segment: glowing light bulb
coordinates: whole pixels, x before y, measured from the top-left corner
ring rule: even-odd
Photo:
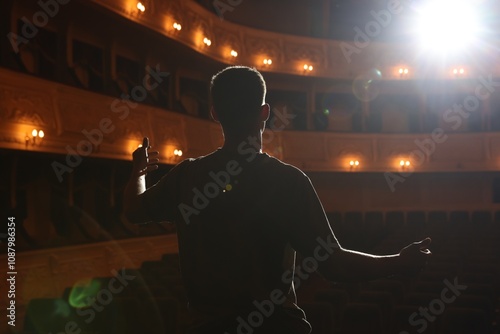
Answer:
[[[140,2],[138,2],[137,5],[138,10],[142,12],[146,11],[145,10],[145,6]]]

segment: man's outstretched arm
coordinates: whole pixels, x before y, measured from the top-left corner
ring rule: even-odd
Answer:
[[[158,169],[158,157],[159,153],[157,151],[149,152],[149,140],[146,136],[143,140],[142,146],[136,149],[133,153],[133,165],[132,174],[130,179],[126,186],[124,194],[124,213],[130,222],[139,224],[148,222],[148,216],[142,205],[141,196],[146,190],[145,175],[149,172]]]
[[[417,273],[424,267],[430,256],[431,252],[427,248],[431,242],[430,238],[425,239],[411,244],[402,249],[399,254],[385,255],[375,255],[344,249],[341,247],[332,253],[330,257],[320,266],[319,270],[328,279],[334,281],[363,281],[385,277],[393,275],[413,275]]]
[[[313,257],[318,262],[319,272],[329,280],[334,281],[363,281],[395,275],[411,275],[419,272],[428,260],[431,253],[427,248],[431,242],[430,238],[408,245],[397,254],[385,255],[375,255],[346,249],[341,246],[332,230],[316,192],[308,177],[302,174],[297,183],[289,191],[300,195],[288,207],[294,208],[289,218],[288,232],[293,246],[303,257]]]

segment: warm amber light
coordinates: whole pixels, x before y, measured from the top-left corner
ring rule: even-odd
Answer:
[[[238,56],[238,52],[234,50],[231,50],[230,54],[232,55],[230,56],[237,57]]]
[[[25,137],[26,145],[32,144],[33,145],[35,145],[40,144],[42,139],[44,138],[45,134],[43,130],[33,129],[31,132],[31,138],[30,138],[27,133]]]
[[[137,5],[138,10],[142,12],[146,11],[145,10],[145,6],[140,2],[138,2]]]
[[[400,163],[401,168],[409,167],[411,165],[410,161],[406,160],[400,160],[399,165]]]
[[[407,68],[405,69],[404,70],[404,74],[408,74],[409,70]]]
[[[203,41],[207,46],[210,46],[212,44],[211,40],[206,37],[205,37]]]
[[[183,28],[182,27],[181,24],[177,23],[176,21],[173,25],[173,28],[179,31]]]
[[[462,67],[459,72],[460,74],[464,74],[464,70]]]
[[[178,149],[175,149],[174,151],[174,155],[176,156],[180,156],[179,157],[183,155],[183,154],[182,150]]]
[[[401,74],[402,74],[404,70],[401,68],[399,70],[400,75]]]
[[[359,161],[356,160],[354,163],[356,167],[357,166],[359,165]]]
[[[270,59],[264,59],[263,62],[265,65],[271,65],[272,64],[272,60]]]

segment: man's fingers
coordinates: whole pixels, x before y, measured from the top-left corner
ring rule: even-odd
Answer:
[[[158,165],[149,165],[146,169],[146,173],[152,171],[156,170],[158,169]]]
[[[420,249],[420,252],[427,255],[432,255],[432,252],[428,249]]]
[[[431,243],[431,238],[427,237],[427,238],[420,241],[416,243],[415,244],[419,246],[419,248],[423,249],[428,247]]]
[[[142,147],[144,148],[148,148],[149,146],[149,139],[148,137],[144,137],[143,140]]]

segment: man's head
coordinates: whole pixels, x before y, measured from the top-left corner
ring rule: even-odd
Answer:
[[[229,135],[247,134],[263,124],[267,119],[269,115],[269,106],[265,104],[266,86],[263,76],[256,69],[243,66],[234,66],[226,68],[213,76],[211,83],[212,115],[215,119],[221,123],[225,133]]]

